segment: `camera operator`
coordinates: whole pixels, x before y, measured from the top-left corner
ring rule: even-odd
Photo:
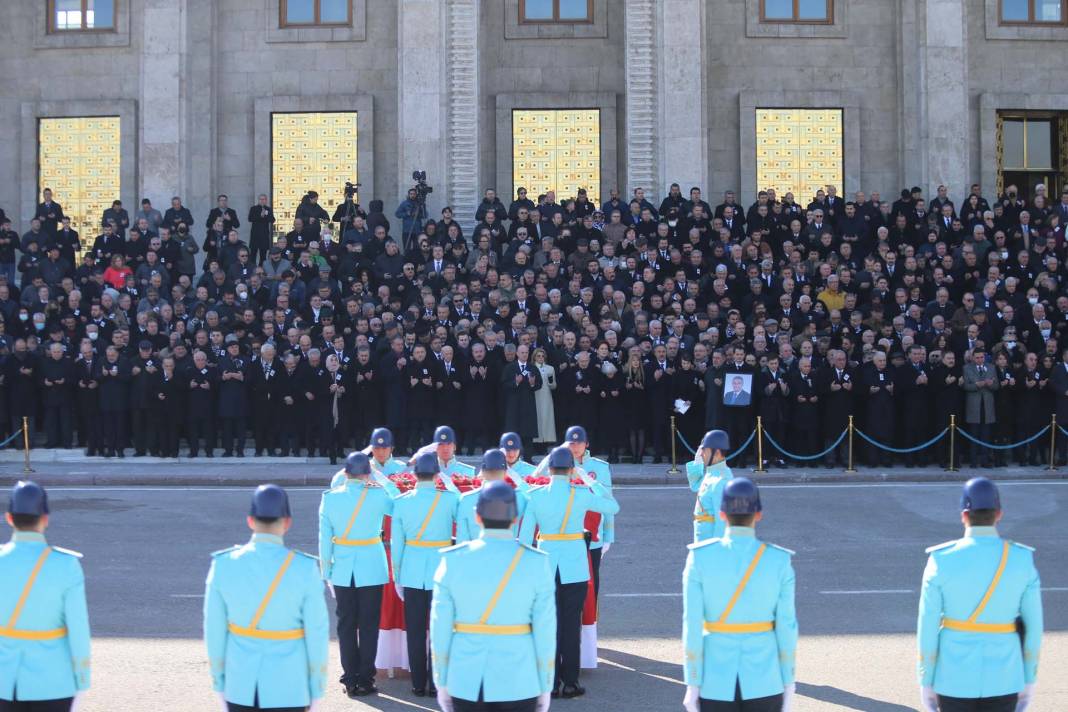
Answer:
[[[344,188],[344,200],[336,208],[332,217],[332,221],[342,225],[342,230],[352,224],[352,217],[359,215],[366,219],[367,215],[357,200],[357,193],[362,184],[356,183],[346,182]]]
[[[303,224],[302,234],[306,243],[319,239],[323,223],[329,221],[329,214],[318,203],[318,193],[310,190],[305,196],[297,210],[295,217],[302,220]]]
[[[405,247],[409,247],[413,237],[418,234],[422,227],[423,213],[423,206],[419,203],[417,188],[408,189],[407,198],[401,202],[395,212],[395,216],[402,220],[402,230],[404,238]]]

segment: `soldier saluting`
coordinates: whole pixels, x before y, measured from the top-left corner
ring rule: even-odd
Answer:
[[[961,520],[965,527],[964,537],[928,548],[929,558],[924,572],[918,616],[919,675],[922,712],[1024,712],[1032,701],[1043,629],[1043,617],[1039,575],[1033,561],[1033,548],[1001,538],[995,526],[1003,515],[997,486],[985,477],[972,478],[964,485],[961,501]]]
[[[726,522],[719,514],[724,487],[733,476],[726,462],[726,454],[730,447],[728,434],[722,430],[712,430],[705,434],[693,461],[687,463],[686,468],[687,477],[691,490],[697,493],[693,517],[694,543],[722,536],[726,528]]]

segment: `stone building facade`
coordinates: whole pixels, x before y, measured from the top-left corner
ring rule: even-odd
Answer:
[[[1068,178],[1068,83],[1063,79],[1068,57],[1068,6],[1054,18],[1049,0],[828,0],[827,16],[818,22],[773,21],[767,17],[792,0],[585,0],[582,22],[529,22],[522,15],[577,4],[572,0],[22,0],[0,3],[0,154],[0,205],[23,231],[41,189],[40,120],[53,117],[118,116],[121,197],[131,212],[145,195],[162,210],[178,194],[201,221],[221,191],[239,211],[262,193],[272,194],[272,115],[288,112],[356,112],[362,202],[381,197],[390,216],[416,169],[428,171],[431,216],[447,203],[468,223],[484,188],[495,187],[506,203],[515,188],[513,110],[597,109],[600,200],[617,187],[625,197],[638,185],[658,201],[672,181],[701,187],[712,202],[728,189],[750,202],[759,186],[758,110],[765,108],[840,110],[841,190],[877,190],[891,200],[902,186],[921,185],[929,195],[942,183],[958,201],[976,181],[990,198],[1012,167],[1014,180],[1048,181],[1058,191]],[[1049,165],[1005,166],[1013,138],[1003,131],[1005,118],[1046,122],[1030,133],[1050,132]],[[57,28],[56,12],[112,3],[102,16],[110,27],[93,31]],[[306,6],[349,13],[346,21],[320,26],[284,21]],[[1047,15],[1030,22],[1005,21],[1020,7]],[[340,186],[326,185],[319,192],[340,193]]]

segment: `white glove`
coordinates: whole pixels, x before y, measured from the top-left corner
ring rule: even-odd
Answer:
[[[72,703],[69,712],[79,712],[81,704],[84,698],[84,692],[79,692],[74,695]]]
[[[783,703],[781,708],[781,712],[792,712],[794,708],[794,700],[796,688],[795,683],[790,683],[785,686],[783,694]]]
[[[319,712],[322,708],[322,698],[317,698],[312,700],[306,712]]]
[[[924,686],[921,690],[920,708],[921,712],[938,712],[938,697],[933,688],[932,687]]]
[[[594,485],[595,480],[589,476],[589,474],[582,470],[578,472],[579,477],[584,484],[592,489]]]
[[[688,685],[683,702],[683,706],[686,712],[699,712],[699,686]]]
[[[1028,708],[1033,699],[1034,693],[1035,683],[1027,683],[1019,693],[1015,712],[1025,712]]]
[[[611,543],[603,543],[601,550],[602,559],[607,555],[609,550],[611,546]]]
[[[326,586],[330,594],[331,598],[336,600],[336,595],[335,590],[333,585],[331,581],[326,581]]]
[[[453,712],[454,708],[451,696],[445,687],[438,687],[437,696],[437,701],[439,706],[443,712]]]
[[[222,712],[229,712],[229,706],[226,700],[224,692],[216,692],[216,693]]]
[[[535,712],[548,712],[551,700],[551,692],[545,692],[538,696],[535,708]]]
[[[404,587],[399,585],[394,586],[397,597],[404,603]]]

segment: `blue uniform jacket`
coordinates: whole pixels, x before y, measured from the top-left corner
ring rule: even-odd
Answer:
[[[0,689],[0,700],[13,701],[16,690],[20,701],[30,701],[67,698],[90,687],[90,633],[83,573],[79,553],[48,546],[44,536],[35,532],[16,531],[9,542],[0,547]],[[32,572],[45,550],[51,548],[40,569],[13,629],[16,636],[22,631],[57,631],[65,627],[67,635],[45,640],[28,640],[6,635],[4,631],[8,624]]]
[[[478,538],[483,528],[478,523],[476,509],[481,488],[462,493],[458,506],[456,536],[456,542],[460,543]],[[516,484],[517,524],[525,513],[529,492],[532,488],[521,475],[516,474],[513,480]],[[511,529],[514,535],[519,527],[515,523]]]
[[[451,546],[459,496],[454,492],[436,490],[433,482],[419,482],[414,490],[406,493],[395,501],[391,529],[391,551],[394,580],[398,586],[432,591],[434,575],[440,561],[440,549]],[[435,544],[431,546],[419,545],[425,543]]]
[[[780,694],[794,679],[798,627],[795,611],[795,580],[790,551],[768,544],[727,619],[727,624],[773,622],[774,630],[764,632],[742,633],[705,632],[705,622],[718,622],[762,543],[755,536],[754,528],[729,526],[724,537],[691,544],[683,576],[684,599],[683,642],[685,653],[684,675],[686,684],[700,687],[700,698],[722,701],[735,700],[736,680],[745,700]]]
[[[290,552],[280,537],[255,533],[249,543],[215,553],[206,583],[204,610],[204,632],[214,690],[222,692],[228,702],[252,707],[257,694],[260,707],[305,707],[324,694],[327,675],[329,635],[329,621],[318,564],[314,557],[296,551],[256,628],[261,631],[303,631],[303,637],[287,640],[260,639],[232,633],[228,624],[244,627],[250,626],[267,592]]]
[[[963,538],[927,549],[929,556],[924,573],[918,614],[919,676],[921,686],[930,686],[940,695],[964,698],[991,697],[1016,693],[1036,679],[1043,625],[1039,575],[1034,564],[1032,548],[1009,541],[1008,555],[998,584],[975,622],[982,624],[1011,624],[1014,629],[1017,618],[1021,618],[1025,631],[1022,643],[1018,634],[961,631],[944,627],[944,620],[967,621],[980,604],[999,567],[1006,541],[1000,538],[995,527],[969,527]]]
[[[436,573],[430,625],[434,680],[439,687],[447,687],[451,695],[465,700],[478,701],[480,690],[486,703],[528,699],[550,691],[552,687],[556,654],[556,623],[555,584],[547,556],[542,552],[517,543],[508,531],[490,530],[480,534],[479,538],[445,550]],[[531,625],[531,633],[502,635],[453,631],[455,623],[479,623],[501,581],[520,549],[521,555],[486,624],[493,625]]]
[[[610,466],[606,461],[591,456],[587,454],[581,461],[576,461],[576,467],[583,469],[592,476],[611,493],[612,489],[612,480]],[[615,543],[615,515],[607,514],[602,516],[598,528],[596,540],[590,542],[590,549],[599,549],[606,543]]]
[[[403,461],[396,458],[389,458],[384,463],[380,463],[372,457],[370,458],[372,473],[376,473],[381,474],[387,477],[394,474],[399,474],[407,471],[407,466]],[[345,484],[348,477],[344,469],[340,469],[334,476],[331,481],[330,488],[333,489]]]
[[[389,579],[389,569],[384,544],[381,540],[383,518],[393,513],[393,498],[385,487],[369,485],[358,479],[347,479],[343,485],[323,493],[319,510],[319,554],[323,578],[338,586],[370,586],[386,584]],[[376,538],[380,539],[375,544],[370,541]]]
[[[587,510],[607,515],[613,515],[619,512],[619,505],[605,486],[594,480],[594,488],[572,485],[567,475],[554,475],[548,485],[532,489],[520,530],[519,539],[522,543],[533,544],[535,528],[539,529],[541,534],[556,535],[563,534],[577,535],[584,533],[584,520]],[[539,548],[548,553],[554,577],[558,573],[562,584],[588,581],[590,575],[586,545],[582,537],[563,541],[539,541]]]
[[[723,536],[726,529],[726,522],[720,515],[723,492],[726,484],[733,476],[725,460],[707,467],[699,460],[686,463],[686,472],[691,490],[697,493],[693,516],[694,542]]]

